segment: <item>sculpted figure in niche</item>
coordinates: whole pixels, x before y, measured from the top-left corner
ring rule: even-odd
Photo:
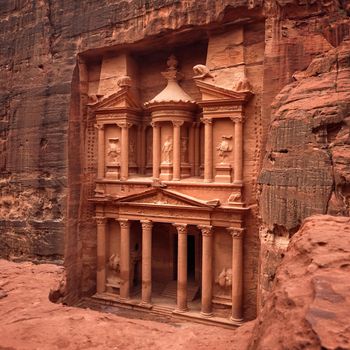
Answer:
[[[170,163],[171,161],[171,156],[173,148],[172,140],[170,136],[169,135],[163,145],[162,149],[163,157],[163,162],[161,163]]]
[[[215,281],[221,288],[226,288],[231,287],[232,283],[232,269],[227,268],[223,268],[223,269],[220,273]]]
[[[112,254],[109,259],[108,263],[109,271],[109,275],[107,279],[109,283],[115,284],[119,284],[120,282],[120,256],[117,254]]]
[[[107,151],[108,160],[111,162],[119,162],[120,160],[120,155],[121,151],[119,143],[119,138],[111,138],[107,141],[109,142],[108,146]]]
[[[208,77],[209,77],[213,78],[212,74],[211,74],[209,69],[207,66],[200,64],[193,66],[193,70],[196,75],[192,78],[197,79],[202,79]]]
[[[218,144],[216,148],[216,149],[221,160],[221,163],[225,163],[229,153],[232,151],[232,147],[230,146],[229,141],[230,140],[232,139],[232,136],[224,136],[223,134],[222,139]]]
[[[136,145],[135,140],[132,140],[129,145],[129,160],[131,163],[135,162],[136,149]]]
[[[187,159],[188,143],[188,138],[186,137],[182,137],[181,140],[181,162],[185,163],[186,161],[187,163]]]

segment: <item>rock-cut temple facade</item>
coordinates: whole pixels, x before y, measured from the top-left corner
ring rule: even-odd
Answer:
[[[246,107],[255,95],[247,77],[244,61],[224,69],[211,67],[210,62],[221,49],[209,42],[203,46],[193,47],[194,56],[178,55],[170,51],[166,54],[140,56],[123,52],[104,55],[98,65],[98,78],[94,79],[94,65],[89,68],[89,88],[96,93],[90,93],[87,108],[87,114],[94,127],[89,131],[95,141],[90,151],[92,158],[97,160],[93,192],[88,200],[95,208],[91,214],[96,224],[97,249],[96,264],[96,292],[92,298],[96,301],[161,314],[226,325],[237,325],[243,321],[244,285],[244,237],[246,233],[246,217],[250,210],[244,199],[244,168]],[[223,45],[244,32],[236,30],[231,36],[224,35],[217,41]],[[147,74],[148,68],[154,74]]]

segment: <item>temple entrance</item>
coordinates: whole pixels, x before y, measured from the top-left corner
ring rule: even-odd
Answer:
[[[195,265],[196,267],[195,260],[196,255],[195,248],[195,236],[193,235],[188,235],[187,246],[187,267],[188,281],[195,281]]]

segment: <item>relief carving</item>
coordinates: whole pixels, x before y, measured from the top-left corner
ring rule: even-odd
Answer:
[[[120,87],[131,87],[132,83],[132,81],[130,77],[128,76],[122,76],[118,79],[117,84]]]
[[[224,136],[223,134],[222,139],[218,144],[216,148],[218,154],[221,160],[221,163],[226,163],[226,160],[230,152],[232,152],[232,148],[230,144],[229,145],[229,140],[233,139],[232,138],[232,135],[228,136]]]
[[[210,72],[209,68],[207,66],[200,64],[193,66],[193,70],[196,75],[192,78],[197,79],[203,79],[207,77],[209,77],[213,78],[213,76]]]
[[[129,144],[129,162],[134,164],[136,161],[136,143],[135,139],[132,139]]]
[[[223,269],[215,280],[215,281],[220,287],[224,289],[228,288],[232,286],[232,269],[230,268],[223,268]]]
[[[107,283],[111,284],[116,287],[120,287],[121,278],[120,277],[120,257],[119,255],[115,253],[110,256],[108,262],[108,272]]]
[[[182,137],[181,140],[181,161],[182,163],[186,163],[188,161],[187,157],[188,153],[188,138],[186,137]]]
[[[119,138],[109,138],[108,141],[107,153],[108,161],[114,163],[119,163],[120,161],[120,156],[121,150],[120,145]]]
[[[171,162],[171,158],[173,147],[172,138],[169,136],[168,136],[162,147],[163,159],[162,163],[165,164],[170,164]]]

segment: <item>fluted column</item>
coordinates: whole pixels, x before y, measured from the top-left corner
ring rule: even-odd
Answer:
[[[127,299],[130,297],[130,224],[129,220],[123,219],[119,219],[120,229],[120,274],[121,280],[120,293],[120,297]]]
[[[191,176],[194,176],[195,174],[195,123],[191,123],[189,129],[189,163],[191,167]]]
[[[153,135],[153,178],[155,179],[159,179],[160,173],[160,126],[157,122],[152,122],[151,125],[152,125]]]
[[[240,228],[227,228],[232,237],[232,312],[231,319],[234,321],[239,322],[243,320],[243,262],[243,237],[244,229]]]
[[[212,292],[213,288],[212,281],[212,226],[198,226],[202,233],[202,283],[201,306],[201,314],[206,317],[212,316]]]
[[[195,176],[199,176],[200,174],[200,162],[201,164],[200,155],[200,123],[198,122],[195,123],[195,132],[194,139],[195,137],[194,154],[194,158],[195,170],[194,174]]]
[[[187,225],[183,224],[174,224],[177,230],[178,236],[178,262],[177,273],[178,277],[177,284],[177,312],[184,312],[188,310],[187,303]]]
[[[152,227],[153,225],[151,221],[147,220],[141,221],[142,229],[142,303],[147,304],[151,304],[152,284],[152,264],[151,266],[152,259]]]
[[[98,155],[97,160],[98,158],[97,171],[97,178],[100,179],[104,177],[105,175],[105,168],[104,170],[105,164],[105,142],[104,125],[102,124],[95,124],[96,129],[97,127],[98,133]]]
[[[234,121],[234,136],[235,134],[234,143],[234,183],[239,183],[239,184],[243,182],[243,118],[241,117],[231,119]]]
[[[126,122],[122,122],[117,124],[121,129],[121,180],[126,180],[128,179],[129,171],[129,129],[132,125],[132,123]]]
[[[183,121],[173,121],[173,180],[180,180],[181,174],[181,126],[183,125]]]
[[[202,122],[203,122],[205,126],[204,133],[204,139],[205,137],[204,144],[205,142],[204,149],[204,182],[212,182],[213,180],[213,136],[212,119],[210,118],[202,118]]]
[[[97,276],[96,285],[97,293],[103,293],[106,288],[106,232],[107,222],[106,218],[100,217],[96,217],[97,229]]]

